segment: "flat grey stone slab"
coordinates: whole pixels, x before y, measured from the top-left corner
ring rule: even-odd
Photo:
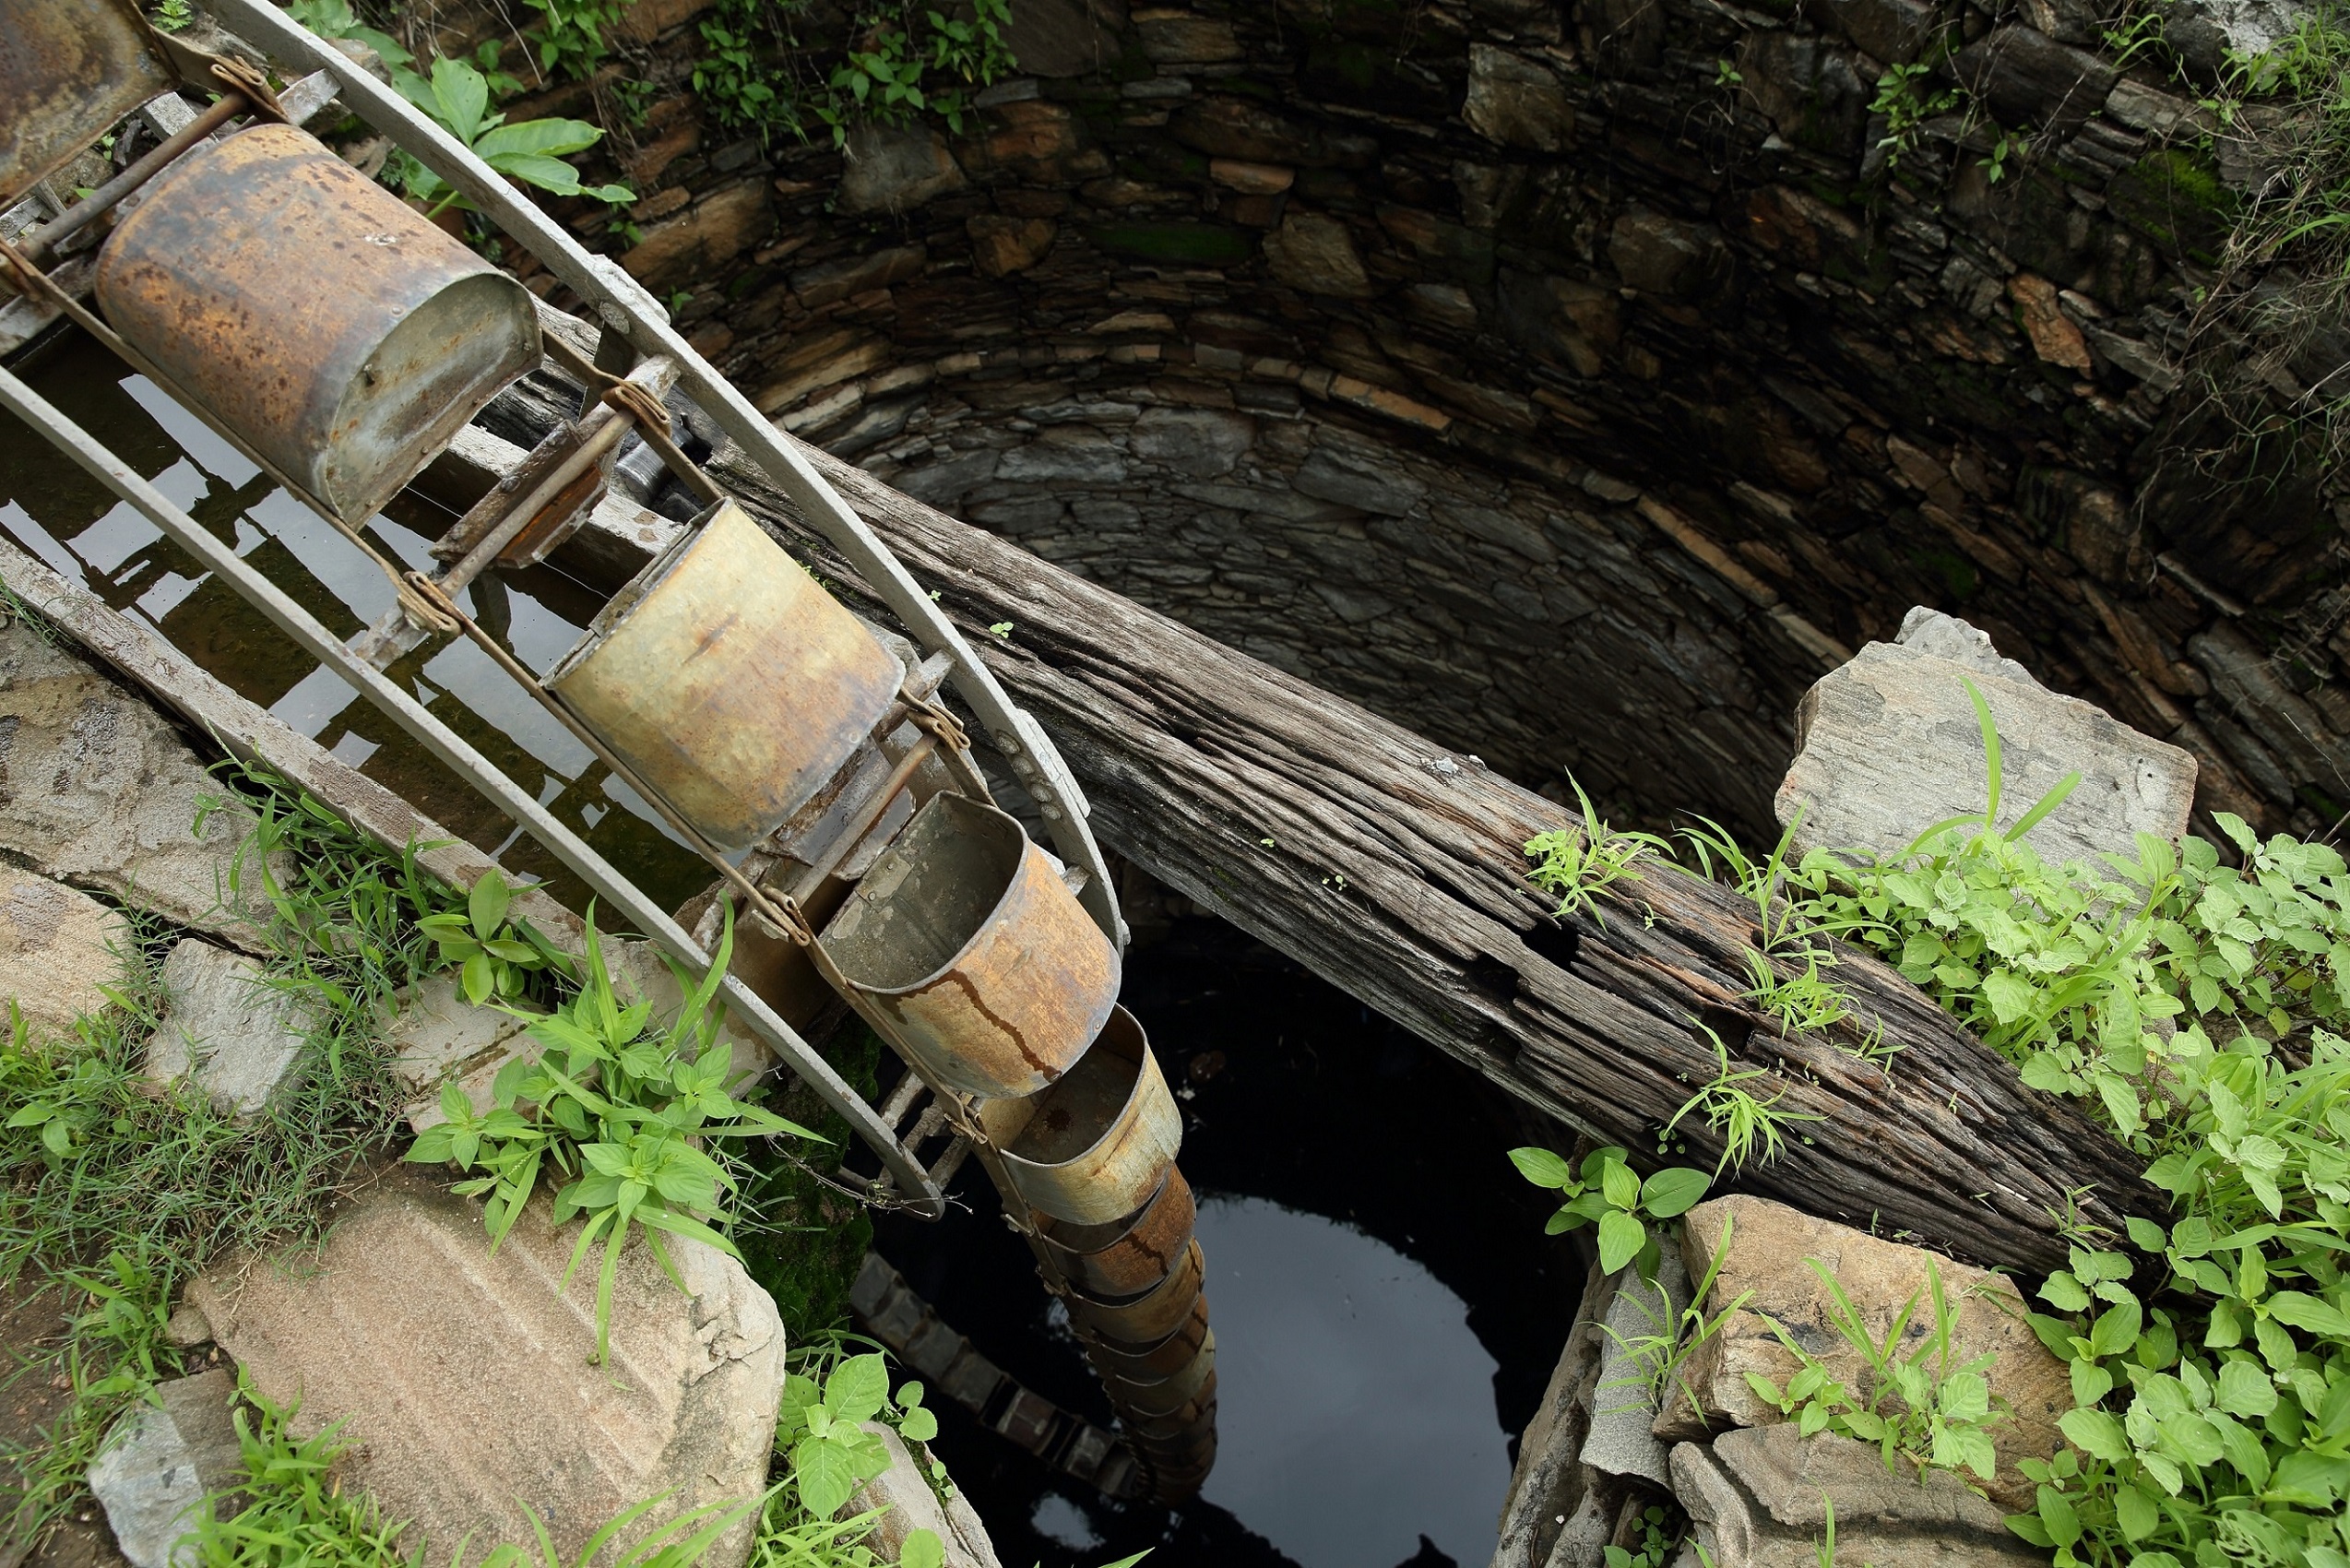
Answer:
[[[1661,1237],[1656,1283],[1643,1281],[1630,1265],[1619,1277],[1603,1321],[1599,1340],[1599,1376],[1593,1396],[1589,1429],[1579,1455],[1583,1464],[1613,1475],[1640,1477],[1670,1490],[1668,1451],[1652,1431],[1660,1406],[1650,1391],[1648,1373],[1632,1348],[1643,1336],[1672,1334],[1691,1290],[1675,1238]],[[1668,1388],[1666,1396],[1685,1401],[1687,1396]]]
[[[36,1039],[69,1031],[77,1017],[106,1006],[105,987],[121,983],[130,929],[123,915],[87,895],[44,877],[0,862],[0,1032],[7,1028],[7,1004],[16,1003]]]
[[[299,1006],[291,998],[267,985],[259,964],[194,937],[182,940],[164,961],[161,976],[170,999],[148,1047],[146,1075],[162,1085],[189,1079],[222,1114],[243,1117],[259,1112],[275,1094],[299,1081],[306,1036]]]
[[[175,921],[251,945],[258,936],[249,919],[267,909],[257,897],[228,909],[230,865],[255,818],[233,802],[211,811],[200,834],[195,825],[201,807],[228,794],[159,713],[83,660],[46,643],[22,624],[0,617],[0,842],[40,873],[58,881],[103,891],[130,905],[155,909]]]
[[[339,1421],[352,1445],[338,1467],[345,1486],[372,1491],[389,1516],[415,1521],[407,1545],[438,1564],[469,1535],[471,1562],[497,1544],[532,1541],[525,1503],[545,1520],[565,1562],[618,1512],[658,1493],[669,1494],[615,1550],[695,1506],[749,1504],[765,1491],[783,1373],[784,1335],[775,1305],[736,1260],[697,1241],[671,1238],[668,1250],[687,1289],[673,1284],[641,1241],[622,1253],[611,1305],[611,1366],[595,1365],[598,1250],[564,1287],[579,1225],[555,1226],[543,1191],[492,1253],[478,1205],[411,1167],[396,1165],[338,1212],[323,1246],[297,1270],[257,1257],[230,1258],[189,1286],[188,1297],[254,1386],[277,1402],[302,1397],[294,1427],[304,1437]],[[747,1517],[703,1556],[704,1568],[739,1568],[748,1551],[754,1522]]]
[[[103,1508],[123,1555],[137,1568],[192,1568],[196,1555],[180,1539],[196,1526],[201,1503],[242,1480],[241,1453],[229,1412],[236,1384],[227,1368],[218,1368],[158,1387],[156,1405],[137,1405],[125,1415],[88,1472],[89,1486]]]
[[[1774,811],[1783,826],[1802,815],[1792,843],[1796,854],[1818,848],[1897,854],[1930,826],[1985,807],[1988,775],[1979,723],[1964,682],[1972,679],[1992,712],[2002,752],[2001,827],[2012,826],[2070,771],[2082,774],[2081,783],[2025,839],[2046,862],[2092,859],[2102,850],[2135,858],[2135,835],[2142,831],[2174,842],[2187,832],[2197,769],[2191,754],[2131,730],[2091,704],[2048,692],[2012,661],[2000,658],[1976,629],[1932,612],[1912,612],[1899,644],[1872,643],[1814,685],[1798,710],[1799,750],[1776,794]]]

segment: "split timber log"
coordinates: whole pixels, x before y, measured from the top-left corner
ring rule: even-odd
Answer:
[[[1659,867],[1608,901],[1605,921],[1549,918],[1553,904],[1525,880],[1526,838],[1576,822],[1572,813],[1394,724],[923,505],[813,446],[803,452],[920,578],[933,585],[999,678],[1050,731],[1091,800],[1095,830],[1122,855],[1555,1117],[1641,1158],[1654,1153],[1659,1130],[1718,1069],[1707,1027],[1728,1046],[1733,1064],[1768,1071],[1746,1087],[1792,1118],[1780,1158],[1748,1164],[1737,1185],[1885,1234],[1905,1233],[1977,1262],[2050,1269],[2065,1262],[2064,1222],[2165,1212],[2134,1157],[2066,1102],[2036,1092],[1891,968],[1842,947],[1835,980],[1855,995],[1858,1018],[1823,1035],[1783,1037],[1743,1000],[1755,910],[1728,889]],[[719,476],[847,592],[860,594],[858,579],[754,472],[720,462]],[[1687,1163],[1715,1164],[1720,1142],[1692,1115],[1675,1131]],[[1848,1051],[1879,1026],[1896,1055],[1889,1076]],[[1409,1127],[1364,1129],[1367,1158]],[[1009,639],[984,628],[1011,621]]]

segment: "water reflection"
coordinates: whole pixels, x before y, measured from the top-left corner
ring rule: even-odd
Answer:
[[[584,890],[481,797],[129,507],[7,415],[0,413],[0,534],[118,610],[145,617],[204,670],[485,849],[512,848],[507,863],[546,878],[568,903],[584,904]],[[64,336],[16,367],[23,377],[340,637],[374,621],[395,600],[390,581],[364,554],[151,384],[78,335]],[[706,885],[709,874],[644,802],[613,782],[581,744],[469,643],[432,644],[387,673],[662,903],[672,907]],[[570,647],[603,598],[545,568],[481,579],[458,600],[529,666],[542,671]],[[382,553],[408,566],[431,565],[427,543],[453,520],[447,512],[413,495],[400,498],[365,529]]]
[[[1409,1560],[1423,1538],[1463,1565],[1487,1557],[1509,1469],[1507,1443],[1493,1409],[1492,1383],[1499,1365],[1468,1328],[1465,1302],[1424,1267],[1352,1226],[1260,1199],[1204,1194],[1198,1219],[1218,1342],[1220,1456],[1203,1496],[1242,1519],[1303,1568],[1359,1568]]]
[[[1182,1167],[1202,1198],[1199,1224],[1218,1350],[1218,1462],[1200,1500],[1176,1512],[1116,1504],[1046,1468],[949,1406],[942,1409],[942,1454],[991,1530],[1004,1563],[1086,1568],[1151,1547],[1148,1568],[1477,1568],[1488,1560],[1516,1436],[1533,1413],[1573,1316],[1581,1275],[1566,1241],[1541,1234],[1550,1206],[1514,1174],[1502,1151],[1533,1136],[1505,1096],[1356,1003],[1226,926],[1197,920],[1129,956],[1123,999],[1143,1022],[1186,1111]],[[879,1247],[946,1320],[1040,1395],[1101,1421],[1109,1413],[1058,1309],[1047,1307],[1024,1248],[1001,1224],[986,1181],[967,1170],[955,1194],[970,1209],[935,1226],[893,1218],[879,1225]]]

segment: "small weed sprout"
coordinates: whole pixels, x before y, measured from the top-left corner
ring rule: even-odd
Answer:
[[[1777,1109],[1786,1088],[1767,1101],[1757,1099],[1745,1085],[1770,1075],[1765,1068],[1733,1066],[1727,1045],[1715,1030],[1692,1017],[1690,1021],[1707,1038],[1716,1056],[1716,1077],[1698,1089],[1675,1113],[1659,1134],[1659,1147],[1666,1146],[1678,1125],[1693,1111],[1701,1113],[1708,1127],[1721,1138],[1722,1151],[1714,1174],[1716,1179],[1726,1168],[1743,1170],[1751,1159],[1773,1164],[1783,1153],[1785,1128],[1790,1123],[1822,1121],[1819,1114]]]
[[[1526,874],[1536,887],[1560,896],[1555,918],[1585,913],[1604,928],[1605,921],[1596,902],[1597,896],[1622,882],[1642,880],[1638,866],[1669,849],[1665,840],[1648,833],[1612,830],[1598,814],[1580,783],[1570,778],[1583,813],[1581,826],[1545,831],[1525,841],[1524,853],[1537,862]]]
[[[1547,1222],[1545,1234],[1559,1235],[1596,1223],[1600,1265],[1610,1274],[1634,1262],[1642,1277],[1654,1280],[1659,1246],[1644,1223],[1676,1218],[1701,1201],[1710,1183],[1705,1173],[1686,1168],[1667,1168],[1644,1180],[1629,1166],[1627,1151],[1620,1146],[1597,1149],[1585,1156],[1579,1171],[1555,1152],[1536,1146],[1511,1150],[1510,1158],[1524,1178],[1536,1185],[1560,1191],[1567,1200]]]

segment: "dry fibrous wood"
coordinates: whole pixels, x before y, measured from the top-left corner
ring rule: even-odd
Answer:
[[[1980,1262],[2048,1267],[2063,1262],[2067,1225],[2162,1211],[2134,1157],[2068,1103],[2034,1091],[1921,992],[1872,956],[1840,947],[1835,979],[1857,1003],[1852,1022],[1788,1039],[1748,1004],[1746,956],[1757,939],[1754,908],[1728,889],[1659,865],[1605,901],[1604,918],[1551,919],[1554,902],[1526,882],[1525,840],[1576,820],[1563,808],[1361,707],[1248,657],[894,491],[812,446],[806,453],[920,578],[933,585],[1000,679],[1052,734],[1090,798],[1097,833],[1145,869],[1564,1122],[1642,1157],[1656,1152],[1659,1130],[1719,1068],[1709,1029],[1728,1047],[1732,1065],[1768,1071],[1745,1086],[1792,1121],[1779,1158],[1748,1164],[1735,1184],[1882,1234],[1909,1236]],[[721,474],[847,592],[860,585],[754,473],[721,464]],[[1694,1115],[1677,1129],[1678,1162],[1714,1164],[1720,1142]],[[1889,1074],[1855,1052],[1878,1031],[1897,1052]],[[1363,1128],[1366,1158],[1411,1128]]]

